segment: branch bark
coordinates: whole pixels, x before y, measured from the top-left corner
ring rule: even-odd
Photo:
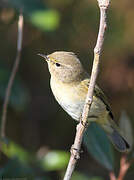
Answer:
[[[8,105],[11,92],[12,87],[15,77],[16,74],[19,66],[21,53],[22,45],[23,29],[23,15],[21,14],[19,15],[18,26],[18,31],[17,46],[17,52],[15,61],[13,67],[10,78],[9,77],[9,81],[6,89],[5,98],[3,106],[2,114],[1,125],[1,133],[0,131],[1,137],[5,137],[6,120],[7,112]]]
[[[104,35],[106,28],[107,23],[106,22],[106,12],[108,8],[110,1],[111,0],[98,0],[98,2],[100,10],[100,23],[98,36],[96,45],[94,49],[94,58],[93,65],[90,82],[87,95],[84,106],[82,116],[80,122],[77,126],[77,130],[75,138],[74,143],[71,149],[71,155],[66,172],[64,178],[64,180],[70,180],[71,177],[73,172],[76,165],[77,160],[80,158],[80,150],[83,137],[84,133],[86,129],[88,113],[90,109],[92,102],[93,98],[93,94],[96,81],[99,69],[100,55],[101,55],[102,47],[104,39]]]

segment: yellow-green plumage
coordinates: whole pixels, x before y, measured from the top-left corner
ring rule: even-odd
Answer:
[[[51,76],[51,83],[50,81],[52,91],[55,97],[58,102],[67,113],[74,119],[78,121],[79,121],[84,106],[85,100],[87,93],[90,79],[89,76],[83,68],[83,67],[79,60],[75,54],[71,52],[58,51],[51,54],[46,57],[45,57],[48,64],[49,69]],[[116,124],[113,120],[113,116],[111,110],[111,109],[105,96],[101,89],[96,85],[95,88],[93,97],[93,101],[90,109],[88,117],[88,121],[94,121],[97,123],[104,129],[108,136],[111,141],[114,145],[119,151],[124,152],[128,150],[129,149],[129,145],[123,136]]]

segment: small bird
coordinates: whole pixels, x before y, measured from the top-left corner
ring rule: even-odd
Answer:
[[[51,78],[50,83],[52,91],[55,97],[55,98],[65,111],[74,119],[78,121],[79,121],[82,113],[86,97],[88,91],[88,87],[90,82],[90,77],[86,71],[84,69],[80,61],[76,55],[73,52],[57,51],[53,53],[48,55],[38,54],[41,56],[47,61],[50,74],[51,74]],[[108,136],[112,143],[118,151],[123,152],[125,152],[129,150],[130,146],[123,135],[119,128],[114,121],[114,118],[110,107],[104,94],[100,88],[96,85],[94,91],[93,97],[93,101],[88,115],[88,122],[95,122],[97,123],[101,126]]]

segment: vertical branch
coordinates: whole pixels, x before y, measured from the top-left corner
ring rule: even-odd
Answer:
[[[6,89],[5,98],[3,106],[2,114],[1,125],[1,131],[0,133],[1,137],[5,137],[5,129],[6,123],[7,109],[9,101],[10,96],[13,83],[15,76],[17,72],[19,66],[21,53],[22,45],[23,29],[23,15],[21,14],[19,15],[18,26],[18,31],[17,46],[17,52],[15,61],[13,67],[10,78],[9,77],[9,81]]]
[[[91,106],[93,98],[93,94],[97,76],[98,75],[99,67],[100,54],[101,54],[103,42],[104,40],[104,35],[106,28],[106,11],[109,5],[110,0],[98,0],[98,2],[100,10],[100,23],[98,36],[96,45],[94,49],[94,58],[93,65],[90,82],[87,95],[84,106],[81,120],[77,127],[77,130],[74,142],[74,144],[71,149],[71,155],[66,172],[64,178],[64,180],[70,180],[71,177],[75,167],[76,163],[80,156],[80,150],[83,137],[84,133],[86,129],[87,119],[89,110]]]

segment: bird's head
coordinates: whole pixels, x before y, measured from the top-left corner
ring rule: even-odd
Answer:
[[[48,64],[48,66],[50,73],[52,77],[65,83],[70,83],[72,82],[81,80],[85,74],[81,63],[77,57],[73,52],[57,51],[51,54],[47,55],[38,54],[43,57],[44,57]]]

